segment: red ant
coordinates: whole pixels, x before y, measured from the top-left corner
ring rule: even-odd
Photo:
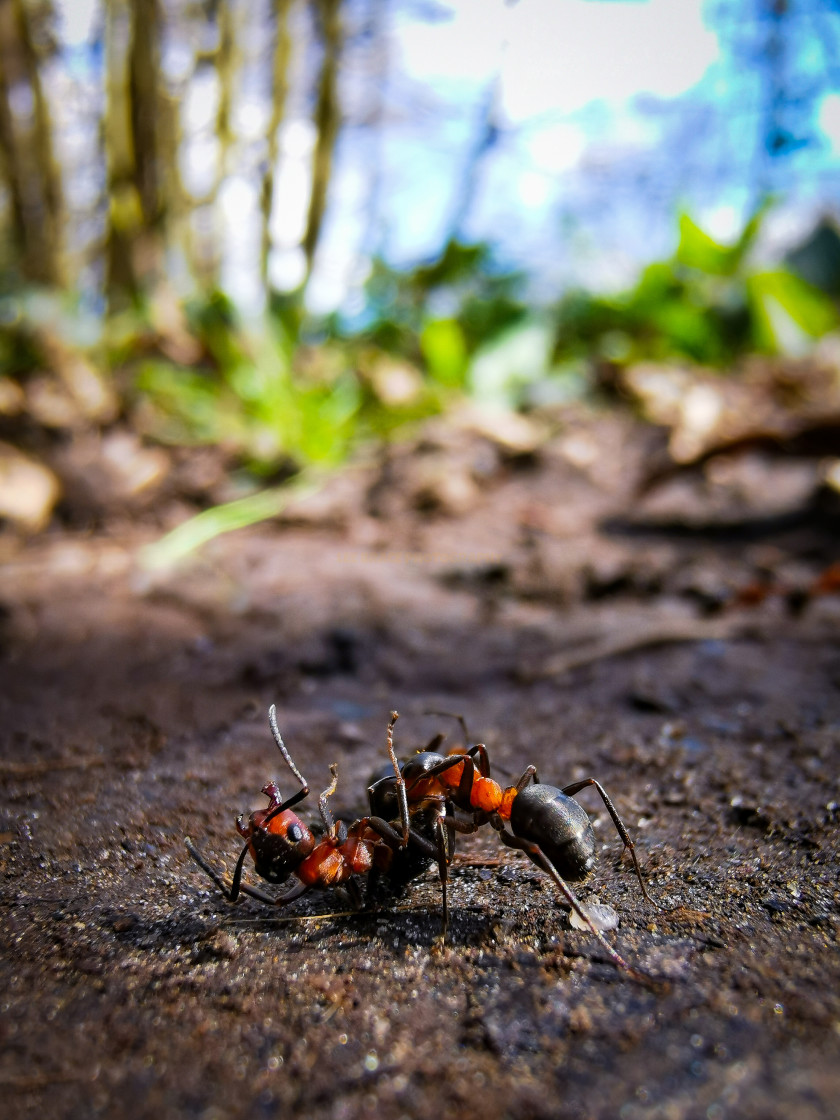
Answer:
[[[337,786],[337,768],[331,765],[332,784],[318,797],[319,811],[326,830],[325,838],[318,840],[292,809],[311,792],[282,740],[273,704],[269,710],[269,723],[276,744],[289,769],[300,784],[300,790],[284,801],[275,782],[270,780],[260,791],[269,798],[269,807],[252,812],[246,822],[241,814],[235,824],[245,843],[237,861],[230,885],[209,865],[187,837],[185,843],[190,856],[206,872],[228,901],[235,902],[241,893],[268,904],[284,906],[312,888],[325,889],[345,885],[355,908],[361,908],[362,896],[356,877],[376,871],[403,881],[420,873],[434,862],[445,867],[446,855],[437,838],[431,839],[412,826],[404,793],[400,801],[399,828],[376,815],[365,816],[348,826],[335,820],[327,802]],[[257,874],[272,884],[281,884],[294,875],[299,882],[284,894],[276,896],[242,882],[245,860],[250,853]],[[393,728],[399,714],[392,711],[387,733],[388,750],[396,773],[400,770],[393,747]],[[417,816],[414,822],[422,824],[422,818]]]
[[[489,755],[484,744],[453,750],[447,757],[436,752],[445,737],[438,734],[424,750],[401,763],[397,777],[385,775],[369,787],[370,804],[384,804],[387,796],[396,793],[407,800],[410,820],[418,812],[429,813],[436,804],[440,825],[450,831],[447,861],[451,856],[451,831],[472,832],[487,822],[497,831],[504,845],[524,852],[530,860],[549,875],[575,913],[585,923],[614,964],[646,982],[650,980],[627,964],[593,923],[566,881],[578,882],[587,878],[595,864],[595,836],[588,814],[572,797],[588,786],[595,787],[632,859],[644,899],[658,907],[647,891],[632,840],[611,799],[597,779],[588,778],[560,788],[540,783],[535,766],[529,765],[515,784],[504,788],[490,777]],[[453,816],[453,807],[469,815],[468,823]],[[463,718],[456,716],[466,734]],[[440,876],[445,886],[443,869]]]

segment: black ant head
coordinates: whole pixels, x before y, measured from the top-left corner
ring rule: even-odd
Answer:
[[[265,809],[253,811],[246,822],[243,815],[238,818],[236,824],[238,832],[247,840],[257,874],[271,883],[282,883],[290,877],[315,847],[315,840],[308,828],[292,810],[279,811],[282,802],[277,785],[273,781],[266,784],[261,791],[269,797],[269,806]]]
[[[420,751],[410,757],[401,767],[409,796],[413,799],[440,792],[440,782],[437,776],[427,777],[434,767],[444,762],[445,756],[429,751]]]
[[[392,764],[387,764],[371,775],[367,790],[371,815],[390,821],[399,816],[399,801],[397,781]]]

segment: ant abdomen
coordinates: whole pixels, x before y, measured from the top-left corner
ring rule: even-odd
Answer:
[[[562,878],[572,881],[581,881],[589,875],[595,864],[595,837],[588,814],[574,799],[553,786],[535,783],[522,789],[512,802],[510,821],[511,828],[517,837],[536,843]]]

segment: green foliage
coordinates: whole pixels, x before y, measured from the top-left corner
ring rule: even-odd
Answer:
[[[517,295],[524,279],[518,274],[499,270],[494,264],[490,250],[486,245],[464,245],[450,240],[437,261],[409,271],[396,270],[379,259],[375,260],[366,286],[367,308],[362,333],[374,344],[392,353],[398,353],[415,360],[425,359],[428,373],[433,380],[440,378],[442,384],[463,383],[468,358],[483,344],[525,316],[528,310]],[[422,340],[426,326],[439,320],[451,321],[458,329],[462,340],[457,342],[450,326],[448,338]],[[445,368],[437,363],[442,358],[438,343],[451,352],[444,362]],[[462,346],[463,357],[455,355],[455,348]]]
[[[458,387],[463,385],[468,366],[468,357],[466,341],[463,329],[457,320],[453,318],[427,320],[421,329],[419,343],[430,377],[440,385]]]
[[[746,223],[740,235],[733,245],[727,246],[715,241],[696,224],[690,216],[684,213],[679,218],[680,241],[674,258],[679,264],[708,276],[735,277],[743,267],[747,256],[754,244],[770,206],[769,200],[760,205]]]
[[[144,425],[148,433],[165,443],[188,446],[205,443],[236,444],[243,439],[243,426],[235,396],[208,371],[190,369],[156,358],[140,361],[133,382],[133,392],[150,405]]]
[[[202,546],[222,534],[244,528],[279,514],[293,497],[298,497],[314,490],[319,484],[314,477],[303,476],[292,483],[278,487],[272,487],[230,502],[205,510],[181,524],[158,541],[142,550],[140,561],[149,570],[166,568],[178,563]]]
[[[487,247],[449,244],[436,262],[403,273],[376,261],[367,288],[367,309],[355,323],[310,318],[300,293],[273,297],[260,320],[243,320],[226,294],[214,291],[183,306],[165,291],[101,322],[98,329],[63,297],[36,292],[5,297],[0,307],[0,372],[22,383],[30,370],[42,370],[57,353],[84,355],[90,369],[112,372],[122,411],[148,437],[175,445],[220,444],[245,471],[245,497],[207,512],[162,546],[155,562],[179,556],[221,532],[273,515],[285,502],[286,487],[258,490],[262,480],[293,476],[308,485],[344,461],[360,442],[388,438],[402,427],[446,409],[466,394],[492,407],[517,408],[561,402],[590,391],[593,367],[678,358],[723,367],[749,351],[798,353],[838,324],[837,308],[829,298],[786,269],[757,269],[749,258],[765,212],[758,211],[732,245],[720,244],[684,214],[674,257],[645,267],[632,289],[610,297],[571,291],[554,308],[529,312],[518,296],[521,277],[495,270]]]
[[[325,361],[316,369],[301,370],[294,367],[298,346],[278,318],[269,317],[245,328],[226,301],[215,296],[205,303],[191,307],[190,320],[206,355],[199,368],[185,368],[156,358],[139,361],[133,385],[142,402],[151,405],[152,429],[157,438],[180,443],[217,443],[229,446],[256,474],[269,473],[284,460],[299,468],[310,464],[335,465],[343,460],[356,433],[365,395],[362,383],[346,360],[331,368]]]
[[[812,341],[836,327],[838,322],[836,305],[821,292],[790,272],[780,269],[753,274],[747,280],[747,290],[754,326],[754,338],[756,349],[768,352],[780,350],[794,354],[806,351]]]
[[[797,352],[840,322],[835,304],[825,295],[784,269],[764,271],[750,264],[750,254],[767,210],[766,206],[756,211],[734,244],[728,246],[714,240],[687,215],[680,216],[680,241],[672,259],[647,266],[633,289],[610,298],[578,291],[561,300],[557,310],[554,359],[593,357],[624,364],[638,359],[664,360],[682,358],[714,366],[725,366],[751,350],[769,353]]]

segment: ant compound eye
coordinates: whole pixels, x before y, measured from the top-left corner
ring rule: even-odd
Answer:
[[[302,840],[304,835],[302,827],[298,824],[295,823],[290,826],[287,832],[287,838],[294,843],[298,843]]]

